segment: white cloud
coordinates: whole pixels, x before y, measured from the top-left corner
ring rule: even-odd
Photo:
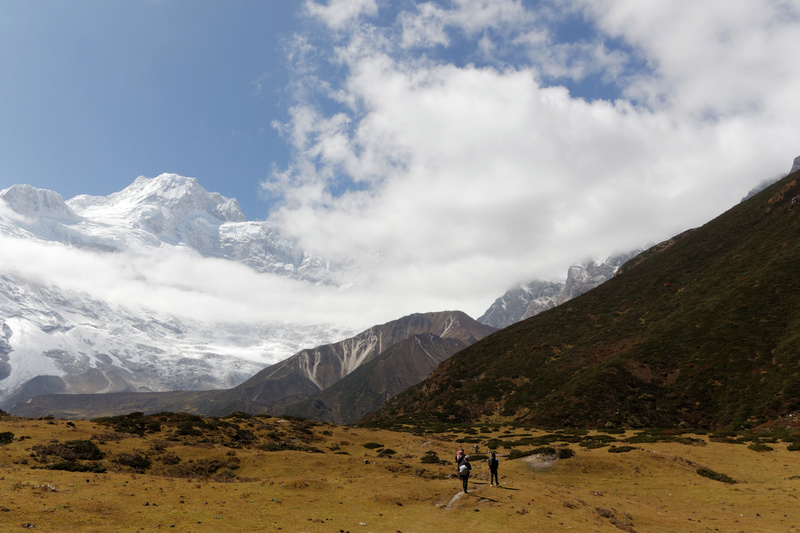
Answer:
[[[582,2],[544,14],[525,11],[521,2],[460,1],[422,4],[397,15],[398,31],[361,26],[342,38],[337,59],[347,69],[345,79],[329,79],[326,93],[338,103],[334,113],[310,100],[300,100],[284,132],[298,150],[295,162],[266,185],[283,194],[287,203],[272,216],[308,247],[331,257],[352,258],[373,273],[373,300],[394,301],[397,309],[406,311],[458,306],[476,317],[512,283],[533,277],[562,277],[568,265],[587,256],[600,257],[658,241],[705,222],[733,205],[758,181],[785,171],[800,148],[799,72],[793,55],[800,44],[800,27],[788,4],[677,3],[610,0],[602,3]],[[524,47],[529,63],[460,66],[408,51],[413,46],[451,46],[453,31],[473,36],[474,51],[502,57],[505,49]],[[543,85],[542,77],[579,80],[593,74],[623,89],[616,102],[575,98],[563,87]],[[582,8],[596,33],[574,42],[557,42],[549,25],[567,11]]]
[[[307,0],[304,5],[306,12],[312,16],[320,19],[329,27],[335,30],[341,30],[358,20],[363,15],[373,15],[377,14],[378,8],[377,3],[373,0],[331,0],[326,4],[319,4],[312,0]]]
[[[642,76],[629,87],[629,95],[642,98],[650,105],[659,105],[658,98],[673,112],[710,113],[714,115],[773,112],[790,109],[795,113],[798,109],[797,94],[800,77],[794,57],[800,34],[800,6],[795,2],[780,1],[764,2],[731,2],[716,0],[699,3],[686,1],[658,0],[644,4],[633,0],[607,0],[603,1],[582,2],[604,31],[615,37],[621,37],[643,51],[655,71],[656,76]]]
[[[147,252],[100,253],[30,238],[16,238],[0,235],[0,271],[28,282],[86,294],[92,298],[135,311],[144,310],[162,317],[172,316],[206,323],[257,324],[271,323],[320,324],[333,322],[364,327],[372,325],[352,300],[364,297],[356,291],[340,295],[338,289],[285,278],[279,275],[261,274],[241,264],[226,260],[200,257],[188,250],[166,247]]]

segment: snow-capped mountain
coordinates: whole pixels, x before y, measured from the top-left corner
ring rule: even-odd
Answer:
[[[145,258],[155,263],[164,257],[187,259],[173,264],[187,272],[173,272],[174,280],[192,276],[191,256],[244,264],[259,273],[338,287],[349,274],[348,269],[308,254],[265,221],[247,222],[236,200],[205,191],[194,179],[166,173],[153,179],[141,177],[125,190],[106,196],[78,196],[65,202],[58,193],[18,184],[0,193],[0,408],[45,392],[96,392],[220,388],[236,385],[271,363],[277,362],[305,347],[332,342],[354,333],[353,329],[341,326],[231,320],[211,326],[201,319],[179,318],[163,311],[127,305],[92,294],[66,279],[53,279],[43,262],[50,254],[35,253],[43,249],[58,252],[62,270],[72,267],[97,270],[78,274],[108,285],[104,294],[129,291],[131,287],[114,287],[108,264],[125,271],[127,262]],[[188,291],[170,286],[169,297],[182,298]],[[130,277],[147,277],[150,273],[139,265]]]
[[[124,190],[105,197],[83,195],[64,201],[58,193],[19,184],[0,192],[0,196],[13,211],[10,223],[0,218],[0,231],[8,235],[35,238],[104,251],[142,250],[170,246],[186,247],[205,257],[217,257],[241,262],[261,272],[269,272],[316,282],[336,283],[336,269],[320,258],[305,253],[292,241],[281,237],[276,229],[265,221],[246,221],[237,201],[203,189],[195,179],[171,174],[164,174],[152,179],[140,177]]]
[[[641,252],[640,251],[612,256],[601,262],[590,260],[582,264],[569,267],[565,282],[533,280],[509,290],[501,297],[497,299],[477,321],[481,323],[500,329],[545,311],[572,299],[588,291],[614,276],[620,266]]]

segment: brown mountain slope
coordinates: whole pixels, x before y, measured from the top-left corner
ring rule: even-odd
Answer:
[[[243,383],[231,389],[207,391],[181,391],[154,393],[128,393],[64,395],[43,395],[15,406],[11,411],[22,416],[40,416],[47,414],[68,418],[81,418],[122,414],[137,411],[148,413],[163,411],[183,412],[213,416],[221,416],[237,411],[253,413],[282,413],[287,405],[295,404],[324,390],[394,345],[412,336],[429,333],[441,338],[456,341],[466,346],[494,331],[491,327],[480,324],[458,310],[433,313],[415,314],[374,327],[341,342],[301,351],[289,358],[258,373]]]
[[[287,414],[328,422],[342,424],[353,423],[366,413],[376,410],[386,401],[409,387],[422,381],[443,361],[470,344],[458,339],[445,339],[430,333],[413,336],[398,342],[330,387],[307,399],[286,408]]]
[[[615,278],[573,301],[496,333],[462,351],[439,366],[427,380],[392,399],[365,422],[386,424],[398,420],[473,420],[492,414],[548,426],[633,426],[666,427],[685,425],[697,427],[744,426],[761,423],[800,409],[800,175],[797,171],[707,224],[661,244],[629,262]]]

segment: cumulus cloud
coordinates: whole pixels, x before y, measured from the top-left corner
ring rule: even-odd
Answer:
[[[328,58],[342,76],[326,79],[313,98],[298,98],[289,121],[279,126],[295,149],[295,161],[263,185],[284,201],[271,217],[307,247],[327,256],[354,259],[373,275],[371,288],[377,299],[395,299],[397,311],[457,306],[476,316],[513,283],[534,277],[559,278],[573,262],[648,245],[703,223],[735,204],[757,182],[785,171],[800,148],[799,74],[793,54],[800,43],[800,21],[792,4],[777,2],[733,6],[726,2],[637,2],[633,0],[575,1],[565,5],[465,0],[421,3],[402,10],[386,25],[359,23],[336,35],[337,48]],[[577,98],[567,86],[590,75],[619,90],[612,99]],[[559,21],[580,15],[589,31],[572,41],[557,40]],[[435,47],[454,49],[440,56],[426,52]]]

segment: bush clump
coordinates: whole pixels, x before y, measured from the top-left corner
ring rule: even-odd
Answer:
[[[570,448],[560,448],[558,451],[558,458],[561,459],[566,459],[571,458],[575,456],[575,451]]]
[[[373,442],[368,442],[362,445],[366,448],[368,449],[372,449],[383,448],[384,446],[385,445],[379,443]]]
[[[45,468],[49,470],[56,470],[73,472],[106,473],[106,468],[94,463],[84,464],[73,461],[60,461],[46,466]]]
[[[50,455],[60,457],[66,461],[87,460],[101,460],[105,455],[94,442],[87,440],[74,440],[63,443],[57,443],[46,445],[41,445],[34,447],[34,450],[40,457],[45,458]]]
[[[724,474],[718,473],[712,470],[705,468],[697,468],[697,474],[707,478],[725,483],[732,484],[738,483],[735,480]]]
[[[134,434],[142,436],[146,433],[161,432],[161,425],[159,420],[150,416],[145,415],[141,412],[134,412],[126,415],[96,418],[92,420],[93,422],[113,427],[116,432],[123,433]]]
[[[630,446],[614,446],[612,445],[608,450],[609,453],[623,453],[631,451],[637,449],[636,447]]]
[[[748,449],[758,452],[765,452],[772,451],[775,449],[768,445],[761,442],[756,442],[749,445]]]
[[[440,459],[435,451],[427,451],[421,459],[421,462],[425,464],[440,464],[441,460]]]
[[[8,431],[6,432],[0,432],[0,445],[5,445],[10,443],[14,440],[14,436],[13,432]]]
[[[124,453],[117,456],[114,461],[118,464],[132,468],[137,471],[142,472],[151,466],[152,462],[146,455],[135,452],[133,453]]]
[[[524,457],[534,454],[533,450],[524,451],[515,449],[512,449],[508,455],[508,459],[512,460],[517,459]]]

